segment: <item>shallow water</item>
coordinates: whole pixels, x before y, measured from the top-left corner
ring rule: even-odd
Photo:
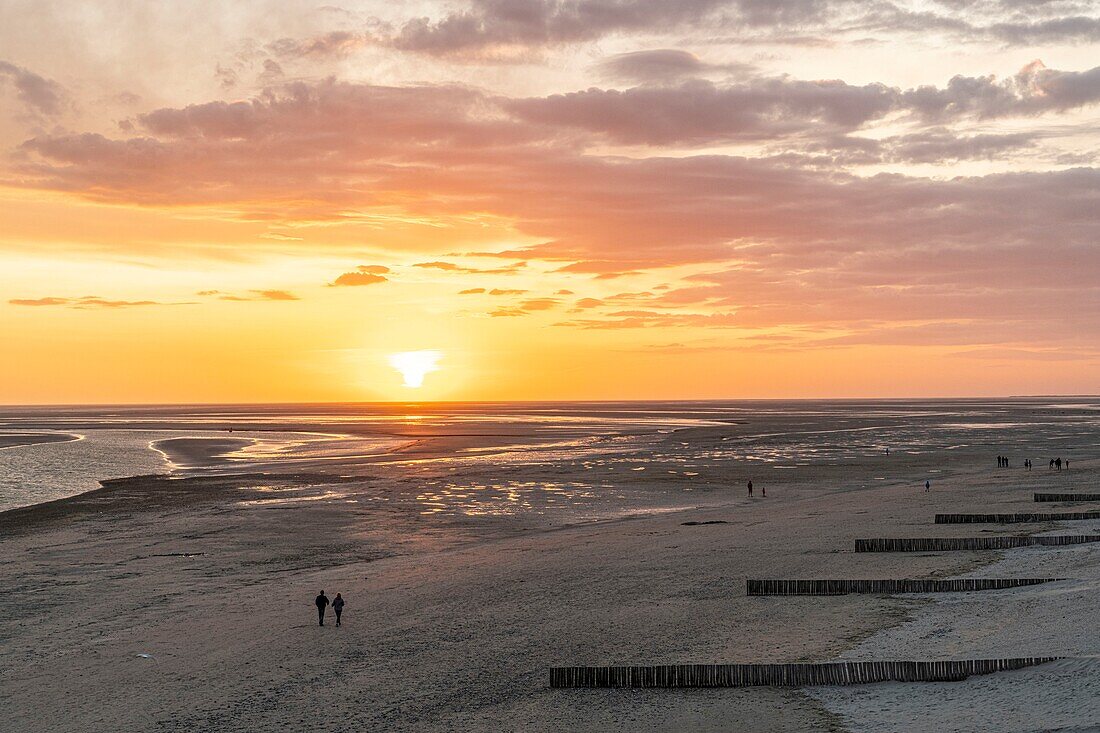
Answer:
[[[154,473],[176,474],[283,472],[359,475],[386,465],[388,474],[415,478],[424,515],[541,514],[564,506],[612,504],[621,512],[629,511],[637,491],[637,506],[652,506],[655,490],[662,506],[699,501],[692,492],[712,480],[717,468],[734,462],[761,477],[778,470],[786,474],[806,465],[842,465],[845,460],[883,455],[888,447],[898,458],[942,452],[999,452],[1044,462],[1055,455],[1071,458],[1100,453],[1100,400],[1025,400],[831,401],[776,401],[274,405],[0,408],[0,435],[18,443],[17,433],[76,435],[80,440],[12,446],[0,450],[0,510],[60,498],[96,488],[103,479]],[[430,446],[434,441],[447,448],[434,456],[403,452],[412,444]],[[478,474],[476,481],[447,481],[447,472],[459,471]],[[507,476],[511,466],[539,476],[535,481]],[[568,467],[569,481],[555,474]]]

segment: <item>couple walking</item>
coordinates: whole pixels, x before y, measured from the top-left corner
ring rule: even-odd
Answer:
[[[322,589],[314,601],[317,608],[320,627],[324,625],[324,619],[327,607],[330,605],[330,601]],[[341,626],[341,618],[342,610],[345,604],[340,593],[337,593],[335,598],[331,602],[331,606],[335,614],[337,627]]]

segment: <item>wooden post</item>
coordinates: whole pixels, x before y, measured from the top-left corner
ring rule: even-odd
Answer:
[[[909,552],[989,550],[1009,549],[1019,547],[1040,545],[1047,546],[1061,546],[1100,541],[1100,535],[1064,535],[1060,536],[1003,536],[968,538],[887,538],[855,539],[855,552]]]
[[[771,664],[698,664],[643,666],[584,666],[550,667],[549,680],[551,688],[668,688],[713,687],[845,685],[894,681],[912,682],[925,681],[960,681],[970,676],[1024,668],[1054,661],[1060,657],[932,661],[864,661],[821,663]]]
[[[1043,513],[1009,513],[987,514],[935,514],[935,524],[991,523],[1013,523],[1036,522],[1068,521],[1100,519],[1100,511],[1086,511],[1084,512]]]
[[[1006,589],[1033,585],[1061,580],[1057,578],[962,578],[945,580],[935,579],[907,579],[851,580],[830,579],[816,580],[746,579],[746,596],[775,596],[806,595],[825,596],[866,593],[875,594],[965,592]]]

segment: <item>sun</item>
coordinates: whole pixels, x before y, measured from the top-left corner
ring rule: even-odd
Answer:
[[[421,350],[395,353],[389,355],[388,359],[391,366],[403,376],[403,386],[410,388],[421,388],[424,378],[427,373],[439,370],[438,362],[443,356],[442,352],[435,350]]]

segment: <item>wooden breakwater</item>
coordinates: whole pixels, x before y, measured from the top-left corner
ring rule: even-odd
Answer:
[[[892,681],[909,682],[959,681],[971,676],[1019,669],[1054,661],[1060,657],[1017,658],[946,661],[903,661],[772,664],[699,664],[636,666],[574,666],[550,668],[549,680],[551,688],[660,688],[717,687],[846,685]]]
[[[911,552],[1008,549],[1035,545],[1054,546],[1069,545],[1093,542],[1100,542],[1100,535],[1064,535],[1060,536],[1003,536],[960,538],[887,538],[855,539],[855,552]]]
[[[1061,502],[1094,501],[1100,501],[1100,494],[1094,493],[1035,493],[1033,496],[1035,502]]]
[[[868,594],[925,593],[962,592],[1005,589],[1034,585],[1061,580],[1054,578],[964,578],[960,579],[891,579],[869,580],[835,579],[808,580],[768,579],[746,579],[746,595],[753,596],[827,595]]]
[[[1006,513],[984,514],[935,514],[935,524],[1001,523],[999,524],[1012,523],[1067,521],[1100,519],[1100,511],[1085,511],[1083,512],[1040,513]]]

